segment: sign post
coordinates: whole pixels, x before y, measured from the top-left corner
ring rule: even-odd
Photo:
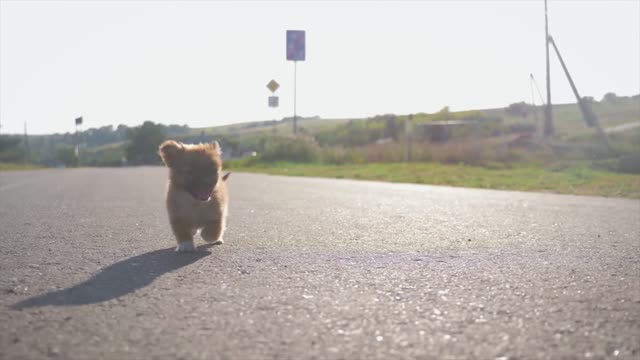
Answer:
[[[80,142],[79,127],[81,127],[83,122],[83,117],[79,117],[75,119],[75,132],[76,142],[75,151],[75,155],[79,162],[80,154]]]
[[[272,79],[267,85],[267,88],[271,91],[272,95],[268,97],[268,106],[272,108],[277,108],[279,105],[279,100],[278,96],[275,96],[275,92],[279,87],[280,86],[276,81]],[[277,130],[277,121],[274,116],[273,127],[274,134]]]
[[[275,92],[279,87],[280,86],[275,80],[271,80],[267,85],[267,88],[271,91],[272,95],[273,96],[269,96],[268,101],[268,106],[274,108],[278,107],[279,103],[279,99],[278,96],[275,96]]]
[[[288,61],[294,61],[294,107],[293,130],[295,136],[297,133],[297,98],[297,61],[305,61],[305,44],[305,31],[297,30],[286,30],[287,46],[286,55]]]

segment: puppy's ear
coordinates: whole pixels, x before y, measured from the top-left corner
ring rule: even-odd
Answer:
[[[228,172],[222,177],[223,181],[227,181],[227,180],[229,177],[231,173],[232,172]]]
[[[174,167],[180,160],[184,152],[184,145],[173,140],[167,140],[160,145],[158,153],[167,167]]]
[[[215,150],[219,155],[222,155],[222,151],[220,146],[218,142],[219,141],[214,141],[210,143],[211,148]]]

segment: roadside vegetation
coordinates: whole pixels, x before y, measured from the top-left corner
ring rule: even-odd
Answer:
[[[27,170],[31,170],[42,169],[45,167],[39,165],[31,164],[8,163],[0,163],[0,171],[8,171]]]
[[[623,174],[601,170],[596,170],[586,165],[573,165],[562,168],[552,169],[535,166],[521,166],[510,168],[490,168],[479,166],[461,165],[451,165],[436,163],[387,163],[328,165],[324,164],[310,164],[279,162],[268,164],[259,164],[248,166],[239,161],[232,161],[226,169],[233,171],[254,172],[276,175],[322,177],[326,178],[347,179],[454,186],[504,190],[546,192],[579,195],[591,195],[640,199],[640,175]]]
[[[608,134],[612,149],[608,149],[593,128],[586,126],[576,104],[554,105],[555,135],[548,138],[541,137],[543,117],[542,109],[520,101],[501,109],[453,112],[447,107],[435,113],[421,113],[409,115],[384,114],[364,119],[323,119],[316,117],[299,119],[300,134],[291,136],[292,118],[197,129],[177,125],[165,126],[148,121],[139,127],[111,126],[87,130],[78,134],[59,134],[39,136],[0,136],[0,163],[36,164],[40,166],[123,166],[160,164],[156,151],[158,144],[168,138],[193,143],[217,140],[221,143],[228,168],[236,171],[259,172],[284,175],[313,176],[501,189],[640,198],[640,126]],[[610,92],[600,101],[589,99],[591,106],[605,129],[640,122],[640,95],[622,98]],[[2,164],[0,170],[16,168]],[[77,143],[80,157],[76,156]]]

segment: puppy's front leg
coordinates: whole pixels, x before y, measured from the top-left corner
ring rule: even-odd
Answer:
[[[174,234],[178,243],[176,250],[178,252],[190,252],[195,251],[195,248],[193,240],[194,231],[189,224],[183,221],[177,219],[171,221],[171,226]]]
[[[216,244],[222,244],[224,241],[222,237],[224,230],[224,223],[219,218],[218,220],[214,220],[207,223],[202,230],[201,235],[204,240],[211,243]]]

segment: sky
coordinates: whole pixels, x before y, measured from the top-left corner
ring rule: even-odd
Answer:
[[[327,118],[359,118],[383,114],[433,113],[448,105],[452,111],[504,107],[518,101],[532,102],[530,74],[534,76],[545,97],[544,1],[540,0],[478,1],[133,1],[114,0],[31,1],[0,0],[0,133],[21,133],[26,122],[30,135],[74,131],[74,119],[82,115],[85,128],[123,124],[134,127],[145,121],[203,127],[251,121],[273,120],[294,115],[294,66],[297,73],[297,115]],[[607,91],[626,96],[640,93],[640,0],[549,0],[549,27],[581,95],[600,99]],[[552,99],[554,103],[576,102],[556,57],[551,53]],[[306,31],[306,60],[296,63],[285,59],[287,29]],[[278,108],[269,108],[267,83],[273,79],[280,83]]]

